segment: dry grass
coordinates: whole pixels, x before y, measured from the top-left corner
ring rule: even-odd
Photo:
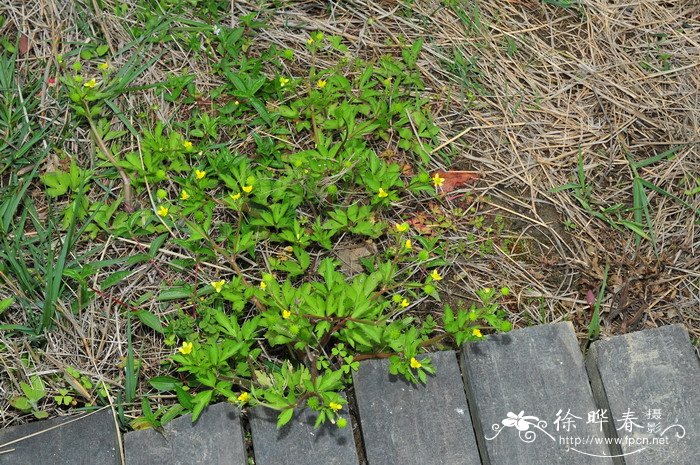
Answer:
[[[460,2],[415,1],[410,5],[401,2],[352,0],[340,2],[292,2],[282,9],[250,1],[231,1],[230,26],[243,14],[256,11],[270,26],[261,32],[259,48],[271,43],[295,49],[300,63],[310,62],[304,44],[310,30],[343,36],[354,53],[370,60],[384,53],[400,54],[400,45],[421,38],[426,42],[420,63],[444,144],[455,167],[481,171],[481,179],[466,196],[454,196],[446,212],[455,226],[453,240],[473,233],[485,240],[470,220],[479,215],[495,225],[497,215],[506,218],[505,228],[494,242],[494,252],[457,256],[451,291],[453,299],[470,298],[478,288],[508,286],[513,290],[512,321],[518,326],[571,319],[584,340],[591,312],[585,293],[600,287],[606,262],[611,266],[602,308],[602,334],[613,334],[671,323],[684,323],[695,342],[700,339],[700,237],[697,215],[671,198],[648,191],[657,247],[643,240],[638,248],[630,230],[615,230],[583,209],[570,192],[551,190],[574,180],[580,151],[594,206],[632,205],[632,174],[627,157],[639,161],[678,145],[675,157],[644,167],[640,173],[648,181],[678,196],[700,181],[700,6],[684,1],[633,0],[616,5],[600,0],[585,0],[580,7],[566,10],[531,0]],[[171,278],[157,260],[138,268],[120,285],[101,295],[77,316],[60,304],[59,330],[49,334],[43,353],[17,338],[0,337],[5,349],[0,352],[0,426],[25,421],[6,402],[31,374],[62,374],[67,365],[121,390],[126,340],[122,302],[132,302]],[[14,38],[19,31],[29,37],[30,49],[17,60],[21,76],[49,75],[53,58],[91,37],[107,37],[117,67],[137,51],[124,48],[131,40],[126,28],[136,24],[134,0],[125,19],[108,11],[94,12],[95,2],[8,1],[0,9],[7,20],[0,33]],[[207,64],[173,42],[167,48],[155,44],[141,52],[145,56],[164,55],[138,78],[135,85],[163,81],[169,73],[194,72],[200,90],[214,86]],[[132,120],[145,112],[147,121],[172,121],[183,110],[146,90],[126,96],[119,104]],[[167,350],[149,329],[136,327],[135,348],[144,378],[157,373]],[[111,238],[102,243],[101,258],[114,258],[142,252],[147,245]],[[64,111],[45,84],[40,112],[62,124]],[[90,139],[80,132],[60,143],[67,151],[88,158]],[[176,311],[150,300],[143,304],[161,316]],[[700,195],[683,197],[697,210],[700,206]],[[18,312],[2,315],[22,325],[22,314]],[[407,205],[417,211],[432,216],[427,206]],[[218,264],[199,271],[215,277]],[[569,231],[563,227],[564,220],[577,227]],[[32,360],[28,364],[17,363],[20,357]],[[433,167],[444,167],[436,156]]]

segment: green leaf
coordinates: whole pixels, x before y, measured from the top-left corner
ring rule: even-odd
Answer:
[[[151,312],[147,310],[138,310],[133,312],[138,319],[145,325],[149,327],[159,333],[164,335],[164,330],[161,323],[159,319],[156,315]]]
[[[182,382],[174,377],[166,376],[160,376],[149,379],[149,384],[155,389],[159,391],[173,391],[177,387],[182,386]]]
[[[14,303],[14,299],[10,297],[0,300],[0,314],[1,314],[6,310]]]
[[[292,418],[294,414],[294,410],[291,408],[287,408],[287,409],[281,412],[278,416],[277,423],[277,427],[278,429],[282,427],[288,423]]]

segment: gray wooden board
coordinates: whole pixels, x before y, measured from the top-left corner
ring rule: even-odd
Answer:
[[[250,422],[255,460],[255,465],[282,465],[286,464],[303,465],[352,465],[359,464],[353,434],[353,425],[345,407],[341,412],[342,416],[348,420],[347,427],[340,429],[329,422],[315,430],[313,426],[317,418],[317,414],[309,409],[298,409],[289,423],[278,430],[276,425],[278,412],[264,407],[256,407],[250,410]]]
[[[105,409],[95,413],[45,420],[0,430],[0,464],[23,465],[97,465],[120,464],[119,444],[115,422],[111,409]]]
[[[587,377],[582,356],[571,323],[566,322],[532,327],[492,336],[483,341],[466,344],[462,351],[463,370],[470,408],[484,463],[495,465],[518,464],[612,464],[610,457],[596,458],[590,456],[610,456],[610,451],[599,425],[587,422],[589,412],[596,413],[597,409]]]
[[[622,441],[620,448],[627,465],[700,464],[700,365],[684,326],[672,325],[618,336],[593,343],[586,360],[594,391],[609,411],[609,427]]]
[[[400,376],[390,375],[388,371],[389,360],[374,360],[362,362],[358,371],[354,375],[354,386],[367,461],[369,465],[398,464],[406,465],[445,464],[481,465],[466,399],[464,387],[455,352],[446,351],[429,354],[436,371],[436,375],[430,377],[425,385],[414,385]]]
[[[127,433],[125,437],[126,465],[189,465],[196,464],[219,465],[246,465],[245,448],[240,420],[239,409],[228,403],[219,403],[206,408],[196,423],[192,423],[190,414],[180,417],[166,424],[163,429],[164,435],[152,429],[141,430]]]

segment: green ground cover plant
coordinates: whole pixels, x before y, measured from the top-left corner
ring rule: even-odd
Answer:
[[[159,427],[181,414],[197,416],[211,402],[228,401],[246,409],[259,405],[277,409],[281,426],[301,407],[318,411],[317,419],[343,426],[353,409],[351,375],[365,359],[387,358],[391,373],[416,383],[431,382],[430,351],[453,348],[514,327],[570,320],[584,345],[598,337],[662,324],[683,323],[698,341],[698,230],[700,160],[697,148],[697,19],[680,5],[631,1],[623,18],[606,2],[365,1],[323,2],[184,0],[133,0],[56,3],[9,0],[0,5],[0,390],[0,416],[4,426],[46,415],[113,404],[124,428]]]

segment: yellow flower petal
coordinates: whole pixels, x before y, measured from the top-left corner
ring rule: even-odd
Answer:
[[[397,224],[396,223],[395,228],[398,232],[402,233],[408,231],[409,227],[409,225],[408,224],[404,222],[405,223]]]
[[[318,89],[322,89],[327,85],[327,81],[325,80],[319,79],[316,84],[316,85]]]
[[[414,357],[413,356],[410,360],[410,367],[414,369],[418,369],[422,367],[422,364]]]
[[[282,311],[282,317],[285,319],[289,319],[290,315],[291,317],[291,312],[288,310],[286,309]]]
[[[412,249],[412,241],[410,240],[406,240],[404,245],[406,249]]]
[[[379,188],[378,194],[377,194],[379,198],[384,198],[388,196],[389,195],[383,188]]]
[[[160,205],[156,211],[158,215],[162,217],[166,217],[168,215],[169,211],[170,210],[166,207],[162,205]]]
[[[182,190],[180,198],[182,199],[180,200],[188,200],[190,197],[189,193],[185,190]]]
[[[242,186],[241,188],[245,193],[249,193],[253,190],[253,186],[251,185],[244,185],[246,186]]]
[[[334,411],[339,411],[341,408],[342,410],[342,405],[338,403],[334,402],[330,402],[329,405],[330,408]]]
[[[193,346],[192,342],[183,341],[181,346],[177,349],[181,354],[186,355],[192,352]]]
[[[430,275],[433,280],[438,281],[442,280],[443,278],[439,273],[437,270],[433,270],[431,274]]]
[[[402,308],[405,308],[409,306],[410,302],[408,301],[409,300],[404,298],[401,302],[400,305]]]
[[[234,193],[236,194],[231,193],[230,196],[231,199],[235,201],[241,198],[241,193]]]
[[[97,83],[95,78],[93,78],[88,81],[84,83],[84,86],[92,89],[93,88],[97,86]]]
[[[242,403],[243,403],[247,402],[250,398],[251,397],[249,393],[247,392],[243,392],[236,398]]]
[[[434,186],[437,188],[441,187],[444,183],[445,179],[441,177],[440,177],[438,173],[436,173],[432,179],[433,181]]]
[[[196,179],[199,180],[203,179],[206,175],[206,172],[201,170],[196,169],[194,174],[195,174]]]
[[[183,144],[184,148],[188,150],[192,149],[193,145],[194,144],[190,141],[184,141]]]
[[[483,336],[481,332],[478,328],[474,328],[472,331],[472,335],[478,338],[482,338]]]
[[[290,81],[289,79],[284,77],[280,77],[279,82],[280,82],[280,86],[283,87]]]
[[[267,284],[263,281],[261,281],[259,285],[260,289],[265,290],[267,286]]]
[[[210,282],[211,286],[214,288],[217,293],[220,293],[226,283],[226,281],[224,280],[219,280],[221,281]]]

